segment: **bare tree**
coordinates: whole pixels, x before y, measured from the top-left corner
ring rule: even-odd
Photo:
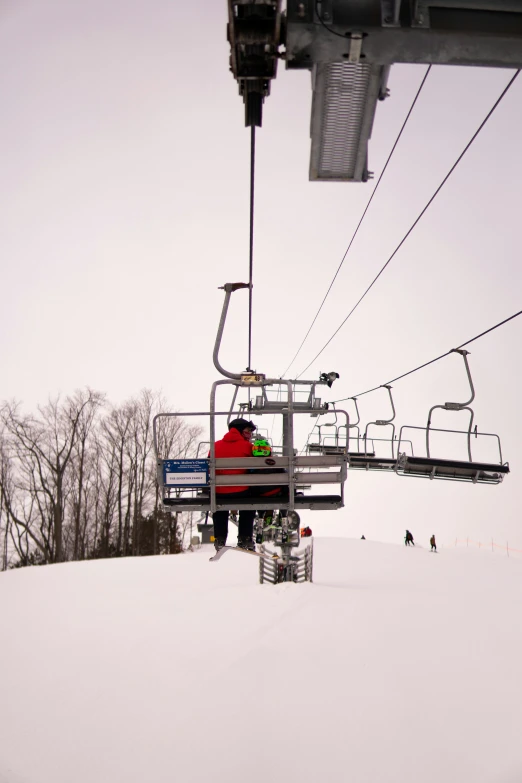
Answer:
[[[109,414],[102,423],[102,431],[105,443],[105,461],[115,473],[116,486],[117,532],[116,550],[118,555],[127,554],[128,524],[130,510],[128,486],[126,478],[128,473],[127,466],[127,444],[134,414],[134,406],[132,402],[118,407],[113,407]],[[125,510],[125,501],[127,501],[127,507]]]
[[[13,551],[18,556],[20,564],[24,565],[28,564],[32,545],[39,552],[43,562],[49,562],[51,555],[46,536],[39,531],[35,523],[36,514],[34,497],[17,483],[14,465],[16,456],[4,430],[2,434],[0,450],[0,491],[2,514],[5,521],[5,536],[3,546],[3,569],[7,568],[11,563],[11,555]]]
[[[118,471],[119,455],[117,446],[112,440],[106,444],[103,427],[95,436],[93,454],[93,465],[94,477],[91,528],[91,554],[107,558],[111,553],[111,534],[118,507],[119,475]]]
[[[106,408],[102,394],[86,389],[64,399],[52,399],[34,415],[24,415],[17,403],[4,404],[0,409],[0,533],[2,568],[10,567],[16,555],[19,565],[96,557],[105,557],[179,552],[190,520],[189,516],[162,511],[157,482],[157,465],[154,451],[152,422],[155,415],[168,407],[161,395],[147,390],[117,406]],[[159,454],[163,457],[178,458],[195,456],[200,427],[188,425],[178,418],[161,419],[158,429]]]
[[[197,425],[189,425],[177,416],[159,418],[157,430],[158,452],[161,459],[182,459],[196,456],[197,443],[202,431],[201,427]],[[177,552],[179,547],[179,542],[184,540],[186,530],[192,516],[191,512],[184,514],[177,511],[169,513],[167,531],[167,552],[173,554]],[[156,491],[155,504],[158,508],[160,504],[158,481],[155,483]],[[164,412],[165,408],[161,399],[158,412]]]
[[[153,508],[153,501],[151,496],[154,483],[154,473],[150,471],[153,460],[152,422],[158,397],[148,390],[143,390],[134,404],[134,417],[131,436],[129,440],[129,465],[132,476],[131,482],[133,490],[132,548],[132,554],[137,555],[140,551],[140,526],[137,521],[149,510],[145,508],[146,502]]]
[[[92,477],[92,458],[91,435],[98,411],[103,403],[103,395],[97,394],[91,399],[90,404],[82,407],[77,421],[76,434],[72,447],[70,479],[71,487],[72,525],[73,538],[72,549],[72,559],[76,560],[85,555],[84,544],[88,519],[86,503],[86,496],[89,491]]]
[[[90,390],[76,392],[72,397],[67,397],[62,404],[59,398],[50,401],[46,406],[38,408],[39,417],[23,415],[17,404],[6,404],[2,410],[2,419],[18,465],[18,487],[29,494],[39,520],[40,546],[52,562],[60,562],[63,558],[63,533],[65,509],[67,500],[67,472],[72,462],[74,448],[77,444],[83,421],[88,421],[93,414],[92,409],[96,409],[101,403],[101,395]],[[31,536],[30,527],[26,522],[26,533]],[[16,524],[23,524],[20,519]]]

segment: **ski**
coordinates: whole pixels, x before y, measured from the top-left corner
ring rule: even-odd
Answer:
[[[239,547],[225,546],[218,550],[213,557],[209,558],[210,563],[211,562],[219,560],[227,551],[233,550],[255,556],[259,558],[270,559],[268,560],[278,559],[279,556],[277,554],[271,555],[241,548]]]

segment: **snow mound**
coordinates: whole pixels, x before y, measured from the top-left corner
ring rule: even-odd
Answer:
[[[257,559],[231,551],[217,563],[209,563],[210,547],[182,556],[83,562],[0,573],[0,609],[4,631],[0,654],[0,783],[188,783],[211,780],[220,783],[262,783],[275,777],[298,783],[487,783],[514,783],[522,780],[522,711],[520,602],[522,593],[522,563],[484,551],[443,550],[436,555],[425,549],[347,539],[315,539],[314,584],[258,585]]]

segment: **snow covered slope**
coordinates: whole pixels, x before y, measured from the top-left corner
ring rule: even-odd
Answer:
[[[209,548],[181,556],[101,561],[35,568],[0,574],[0,613],[3,631],[0,652],[0,783],[196,783],[260,783],[275,779],[298,783],[520,783],[522,779],[522,562],[488,552],[456,549],[433,554],[424,549],[345,539],[315,539],[314,584],[257,585],[257,560],[232,551],[218,563],[208,563]]]

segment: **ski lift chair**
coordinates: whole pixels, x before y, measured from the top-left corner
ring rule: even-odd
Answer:
[[[361,456],[359,445],[362,440],[359,427],[360,417],[356,397],[350,398],[354,401],[357,417],[357,421],[346,425],[337,423],[337,410],[333,406],[333,411],[335,418],[333,422],[325,423],[321,425],[316,425],[318,440],[317,442],[312,441],[307,443],[307,449],[308,453],[315,453],[328,455],[337,454],[346,454],[349,459],[354,456]],[[351,440],[355,440],[357,447],[357,451],[349,451]],[[323,434],[323,428],[329,428],[328,432]],[[351,430],[355,430],[356,436],[351,436]],[[366,453],[366,442],[364,452]]]
[[[297,456],[293,447],[293,410],[289,407],[280,411],[286,420],[286,444],[280,457],[215,458],[214,450],[215,434],[215,417],[228,416],[230,412],[165,413],[156,415],[153,424],[158,470],[158,483],[162,491],[163,505],[173,511],[208,511],[240,509],[270,510],[277,503],[278,508],[291,510],[300,509],[325,510],[339,508],[344,505],[344,484],[347,472],[347,458],[344,454]],[[159,422],[163,417],[177,417],[192,416],[209,416],[211,438],[210,457],[202,459],[164,459],[157,451]],[[216,493],[216,487],[237,485],[238,481],[243,486],[254,487],[277,486],[288,487],[288,494],[283,498],[263,495],[227,499],[226,494]],[[296,488],[304,485],[313,487],[339,484],[339,494],[327,494],[295,495]],[[244,469],[252,472],[238,475],[232,474],[216,475],[216,470],[229,470]],[[311,415],[319,415],[315,409],[303,409],[296,412]],[[212,403],[217,386],[228,381],[218,381],[213,386]],[[272,474],[273,468],[284,468],[284,473]],[[251,414],[263,415],[253,407]],[[275,410],[270,409],[271,416]]]
[[[442,405],[435,405],[429,410],[427,427],[416,427],[409,425],[404,425],[400,430],[398,450],[399,454],[396,471],[399,476],[405,476],[486,484],[497,484],[501,483],[505,475],[509,473],[509,465],[503,461],[500,439],[498,435],[491,433],[481,433],[477,431],[477,427],[473,428],[474,413],[469,404],[476,398],[467,358],[468,351],[460,349],[453,349],[453,353],[459,353],[463,358],[472,396],[469,401],[462,403],[447,402]],[[431,432],[437,432],[466,435],[468,461],[436,458],[432,456],[430,446],[430,436]],[[432,416],[433,411],[438,408],[447,411],[458,411],[467,410],[470,414],[469,425],[467,430],[438,429],[431,426]],[[496,440],[499,456],[499,463],[490,463],[473,461],[471,446],[471,438],[492,438]],[[400,452],[404,430],[418,430],[425,431],[426,457],[410,456]]]
[[[334,409],[335,418],[334,422],[326,422],[322,424],[317,424],[314,429],[317,430],[318,442],[310,441],[306,444],[306,451],[310,454],[348,454],[347,445],[348,439],[347,435],[348,429],[346,425],[337,425],[337,413]],[[328,432],[322,432],[328,427]]]
[[[159,413],[153,419],[153,440],[157,460],[158,482],[161,489],[163,505],[172,511],[209,511],[241,509],[271,510],[274,506],[275,496],[252,495],[248,497],[227,499],[225,493],[216,493],[216,487],[240,485],[250,487],[278,486],[287,487],[287,493],[277,499],[278,508],[288,510],[301,509],[324,510],[341,508],[344,504],[344,484],[347,474],[347,455],[342,454],[297,456],[294,447],[294,414],[302,414],[317,417],[326,413],[327,409],[316,395],[316,386],[326,384],[331,387],[333,373],[317,381],[270,379],[249,369],[242,373],[231,373],[220,365],[218,355],[231,293],[241,288],[249,288],[248,284],[225,284],[225,299],[215,343],[213,358],[215,367],[226,378],[215,382],[212,386],[209,412]],[[279,414],[283,416],[283,455],[269,457],[215,458],[216,416],[226,416],[229,422],[240,387],[258,390],[258,394],[248,404],[248,413],[257,416]],[[167,455],[159,453],[158,426],[163,417],[208,416],[210,435],[210,456],[204,459],[169,459]],[[235,387],[231,408],[225,412],[216,412],[216,391],[222,384]],[[314,488],[323,485],[339,485],[339,494],[296,494],[296,487],[308,484]],[[285,391],[274,400],[269,397],[267,390],[277,385]],[[240,474],[217,474],[216,470],[230,470],[234,469],[253,471]],[[296,387],[302,387],[307,397],[303,400],[295,398]],[[275,476],[270,471],[274,468],[281,468],[285,471]],[[337,411],[345,416],[347,428],[350,420],[346,411]]]
[[[397,461],[395,454],[395,425],[392,423],[396,415],[390,385],[385,385],[381,388],[387,388],[392,409],[392,415],[390,419],[386,420],[376,420],[367,424],[362,439],[364,446],[364,451],[350,454],[349,463],[350,470],[359,470],[388,472],[395,470]],[[392,434],[391,439],[377,438],[369,437],[368,432],[370,425],[382,427],[392,426]],[[382,457],[375,454],[374,442],[384,442],[391,445],[391,457]],[[367,449],[368,440],[372,442],[373,449],[370,453]]]

